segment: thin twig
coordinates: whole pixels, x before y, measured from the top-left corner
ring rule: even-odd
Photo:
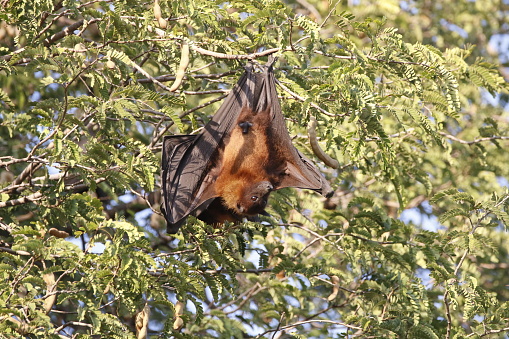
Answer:
[[[280,224],[280,226],[295,227],[303,230],[311,234],[317,238],[318,238],[321,240],[323,240],[331,245],[340,251],[343,252],[343,249],[334,242],[333,242],[326,238],[327,235],[323,236],[322,236],[316,232],[306,227],[296,224]]]
[[[238,60],[243,59],[254,59],[268,55],[273,54],[281,50],[278,48],[274,48],[263,51],[250,54],[238,55],[240,54],[234,55],[228,54],[215,52],[211,51],[193,45],[189,47],[194,51],[200,54],[210,56],[221,59],[230,59],[230,60],[234,59]]]
[[[190,78],[203,79],[219,79],[224,77],[227,76],[235,74],[238,70],[231,70],[226,72],[217,74],[198,74],[189,76],[188,78],[187,74],[184,78],[184,80],[186,80],[190,77]],[[155,79],[160,82],[165,82],[174,81],[176,77],[173,75],[160,75],[162,76],[153,77],[153,79]],[[148,78],[146,79],[137,79],[136,81],[139,83],[151,83],[152,79]]]
[[[55,295],[65,293],[70,294],[84,292],[89,290],[87,289],[79,289],[77,290],[57,290],[50,292],[48,292],[44,297],[43,295],[42,299],[45,299],[52,295]],[[53,310],[52,311],[53,313]]]
[[[225,98],[228,94],[225,94],[218,97],[200,105],[193,107],[193,108],[183,112],[179,114],[179,118],[182,118],[187,115],[195,111],[210,105]],[[149,146],[149,148],[153,148],[155,145],[163,136],[173,124],[173,122],[169,123],[168,123],[166,127],[160,131],[153,137],[151,142]],[[154,133],[156,133],[156,130],[154,130]]]
[[[158,257],[164,257],[174,255],[180,255],[186,253],[191,253],[196,251],[197,250],[196,246],[195,248],[178,251],[171,252],[161,253],[155,256]]]
[[[316,242],[323,240],[323,238],[328,237],[335,236],[339,236],[340,238],[338,241],[342,239],[345,235],[344,233],[329,233],[321,237],[316,237],[305,246],[296,254],[293,256],[292,260],[296,260],[298,256],[300,256],[306,249],[310,247]]]
[[[504,332],[509,332],[509,327],[507,327],[505,328],[494,330],[484,331],[486,332],[479,336],[483,337],[491,334],[492,334]]]
[[[279,330],[280,332],[281,323],[283,319],[285,316],[285,312],[282,312],[276,329],[273,334],[271,339],[275,339],[275,335],[276,335]],[[284,332],[283,330],[282,332]]]
[[[16,287],[19,283],[19,282],[23,280],[35,263],[35,259],[32,255],[26,262],[10,284],[11,288],[11,291],[9,295],[5,301],[5,304],[9,304],[9,302],[14,293],[15,293]],[[28,268],[27,270],[27,266],[29,266]]]
[[[197,72],[201,70],[209,67],[217,63],[215,62],[209,62],[208,64],[201,66],[196,69],[188,71],[190,72],[188,73],[192,73]]]
[[[225,315],[232,314],[236,312],[242,308],[250,299],[252,297],[257,294],[261,291],[267,288],[268,287],[263,287],[258,283],[256,283],[249,291],[246,296],[239,304],[235,309],[227,312],[224,312]],[[236,299],[238,300],[243,297],[242,296],[238,296],[240,297]]]
[[[450,311],[449,296],[449,290],[446,290],[443,297],[444,301],[444,305],[446,310],[447,328],[446,333],[446,339],[450,338],[452,327],[452,319]],[[483,214],[478,220],[476,224],[472,226],[472,230],[468,233],[472,234],[479,228],[482,222],[491,212],[489,210]],[[460,269],[465,259],[470,251],[467,247],[464,252],[454,271],[454,275],[457,276]],[[496,208],[506,202],[509,198],[509,193],[497,203],[495,205]]]
[[[240,269],[235,271],[236,274],[246,274],[251,273],[256,274],[269,273],[273,271],[273,269],[272,268],[268,268],[266,269],[246,269],[242,270]],[[212,275],[219,274],[226,272],[230,272],[230,270],[226,269],[215,269],[217,270],[211,270],[200,271],[198,272],[208,274]]]
[[[230,91],[231,90],[221,89],[216,89],[218,90],[199,91],[183,91],[182,93],[189,95],[205,95],[212,94],[225,93],[229,93]]]
[[[280,82],[281,81],[276,80],[276,83],[285,91],[293,97],[298,100],[303,102],[307,101],[305,100],[307,99],[300,96],[296,93],[292,91],[287,87]],[[311,106],[317,109],[324,114],[328,116],[335,117],[344,116],[342,115],[336,115],[331,113],[314,103],[310,103],[310,107]]]
[[[311,323],[326,323],[333,324],[341,326],[352,329],[360,330],[364,330],[360,327],[336,321],[330,320],[321,319],[317,319],[315,320],[308,320],[297,322],[296,323],[281,327],[277,330],[284,330],[289,329],[306,324]],[[271,329],[264,332],[255,337],[260,338],[269,333],[276,331],[275,329]]]
[[[61,31],[44,40],[43,45],[44,43],[44,46],[48,47],[53,43],[73,33],[73,31],[80,27],[84,24],[84,20],[82,19],[66,27]]]
[[[93,325],[87,323],[72,321],[70,321],[60,326],[54,330],[55,335],[56,334],[65,328],[69,326],[79,326],[83,327],[94,328]]]
[[[334,12],[341,1],[342,0],[337,0],[333,7],[330,10],[326,17],[320,25],[320,28],[324,28],[323,27],[331,16],[333,12]]]
[[[499,136],[485,137],[472,140],[474,141],[469,141],[463,140],[454,136],[443,132],[439,132],[439,134],[449,139],[460,143],[463,144],[471,145],[487,141],[500,140],[509,140],[509,136]]]
[[[20,255],[25,255],[23,256],[29,255],[33,255],[30,253],[25,251],[19,250],[13,250],[9,248],[4,247],[0,247],[0,251],[6,252],[11,254]]]
[[[245,296],[248,295],[252,295],[252,291],[257,289],[261,286],[259,282],[258,282],[250,288],[245,291],[238,296],[237,297],[236,299],[229,302],[216,309],[221,310],[223,310],[228,307],[234,304],[239,300]]]
[[[153,77],[141,67],[134,62],[135,61],[131,61],[131,66],[135,68],[138,72],[142,74],[149,79],[155,84],[167,91],[169,91],[170,88],[167,86],[163,84]]]

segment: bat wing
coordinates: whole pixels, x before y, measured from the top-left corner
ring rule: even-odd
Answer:
[[[287,129],[281,109],[275,85],[275,80],[273,72],[270,69],[262,75],[266,78],[264,87],[261,96],[266,98],[270,106],[271,117],[272,121],[270,126],[272,138],[271,144],[278,148],[277,153],[284,154],[286,165],[286,174],[276,189],[287,187],[294,187],[314,190],[324,196],[329,197],[334,193],[328,182],[312,162],[294,147]]]
[[[201,202],[196,200],[196,190],[200,188],[197,184],[201,181],[204,167],[202,163],[197,158],[193,158],[193,152],[197,150],[196,146],[196,142],[199,135],[181,135],[177,136],[166,136],[163,141],[162,170],[162,184],[163,196],[162,211],[167,221],[168,227],[168,233],[176,233],[185,219],[193,210],[192,206],[195,204],[206,204],[206,199]],[[208,187],[204,185],[199,185],[202,187]]]
[[[220,152],[224,147],[226,140],[237,125],[237,121],[242,110],[247,107],[255,114],[263,111],[271,113],[270,133],[272,138],[270,146],[273,152],[284,155],[281,161],[285,167],[285,174],[279,185],[274,188],[293,187],[311,189],[325,195],[333,192],[328,183],[315,166],[293,146],[285,124],[275,87],[275,80],[272,70],[272,61],[268,65],[256,67],[250,63],[246,66],[246,70],[211,120],[204,128],[200,134],[194,135],[168,136],[163,141],[162,180],[163,199],[162,210],[168,225],[168,233],[176,233],[188,215],[198,216],[218,196],[214,188],[220,164]]]
[[[213,185],[217,176],[216,166],[218,166],[219,148],[224,145],[223,139],[228,137],[232,130],[236,125],[237,119],[243,107],[250,107],[258,101],[259,87],[256,82],[257,78],[252,65],[248,64],[246,70],[209,123],[205,126],[200,134],[194,135],[166,136],[163,145],[162,172],[162,186],[163,196],[162,211],[167,221],[169,234],[176,233],[188,215],[199,215],[217,195]]]

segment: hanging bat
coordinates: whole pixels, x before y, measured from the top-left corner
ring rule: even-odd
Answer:
[[[171,234],[176,233],[188,215],[193,215],[211,224],[227,221],[239,221],[243,218],[263,213],[271,191],[287,187],[311,189],[327,197],[333,193],[329,184],[315,166],[294,147],[285,124],[275,87],[275,79],[272,70],[273,61],[264,66],[248,64],[244,73],[211,120],[204,128],[200,134],[192,135],[166,136],[163,143],[162,174],[163,204],[162,211],[167,221],[167,232]]]

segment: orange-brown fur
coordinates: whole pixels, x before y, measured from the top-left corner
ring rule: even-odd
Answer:
[[[226,207],[234,210],[239,200],[244,194],[245,189],[254,183],[264,181],[274,182],[267,170],[269,167],[270,158],[267,132],[270,122],[270,111],[264,111],[253,114],[252,110],[248,108],[244,108],[240,114],[235,126],[230,135],[229,139],[225,141],[225,146],[222,156],[222,164],[215,185],[216,192],[222,199]],[[243,133],[242,128],[238,126],[239,122],[249,121],[252,124],[247,133]]]

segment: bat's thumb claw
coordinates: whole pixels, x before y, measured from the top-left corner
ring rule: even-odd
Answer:
[[[334,194],[334,190],[333,190],[329,188],[328,189],[324,189],[322,192],[322,196],[323,195],[327,198],[331,198]]]

